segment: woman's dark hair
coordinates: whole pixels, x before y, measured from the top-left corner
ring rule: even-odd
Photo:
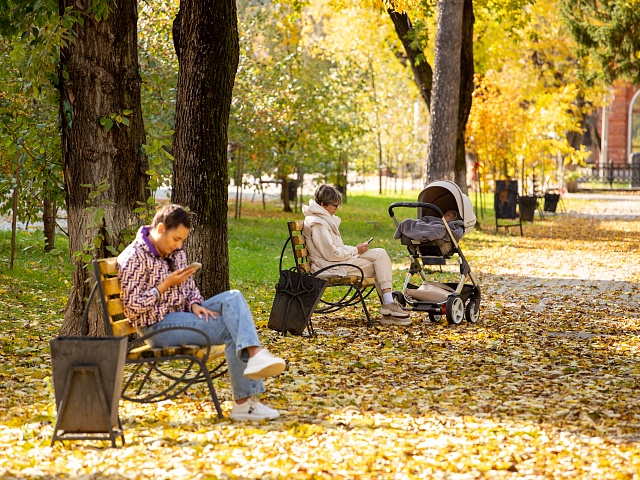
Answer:
[[[315,192],[315,201],[320,205],[336,205],[338,206],[342,204],[342,200],[340,192],[334,187],[330,185],[320,185]]]
[[[191,220],[188,212],[181,206],[174,204],[169,204],[159,209],[155,215],[151,225],[153,229],[161,223],[164,224],[167,230],[171,230],[176,228],[181,225],[189,229],[191,228]]]

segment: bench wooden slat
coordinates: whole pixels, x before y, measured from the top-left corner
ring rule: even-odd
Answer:
[[[201,359],[203,359],[206,352],[206,348],[198,345],[188,345],[176,347],[152,348],[147,345],[144,345],[131,350],[127,355],[128,360],[136,360],[141,358],[145,358],[165,356],[174,356],[182,354],[187,355],[196,356]],[[224,357],[225,353],[225,345],[215,345],[211,347],[208,361]]]
[[[141,358],[143,352],[150,349],[150,346],[145,344],[139,347],[133,349],[128,352],[127,357],[128,359],[132,359],[133,360]]]
[[[331,277],[326,280],[332,285],[354,285],[360,282],[360,276],[343,276],[341,277]],[[375,279],[373,278],[367,277],[363,279],[361,287],[366,287],[375,285]]]
[[[287,223],[291,232],[296,231],[302,231],[304,227],[304,221],[291,221]]]
[[[292,240],[295,246],[296,245],[306,245],[306,241],[305,238],[301,235],[295,235],[297,236],[292,236]]]
[[[109,298],[115,295],[120,295],[120,288],[119,281],[117,277],[112,278],[107,278],[103,279],[103,286],[104,292],[106,297]]]
[[[298,266],[303,269],[306,273],[310,273],[311,269],[311,267],[309,263],[307,262],[303,262],[305,263],[299,263],[299,265]]]
[[[302,248],[304,249],[300,249],[296,250],[296,257],[299,258],[305,258],[308,256],[308,252],[306,248]]]
[[[124,315],[124,311],[122,303],[120,299],[121,298],[114,298],[107,301],[107,306],[108,312],[111,317],[113,317],[117,315]]]
[[[98,260],[99,264],[100,272],[104,275],[111,275],[117,273],[117,257],[111,257],[109,258]]]
[[[218,358],[224,357],[225,353],[225,345],[212,345],[210,351],[209,358],[206,360],[209,361]],[[198,358],[203,359],[206,353],[206,348],[201,348],[196,355]]]
[[[113,321],[111,323],[112,330],[114,336],[119,337],[127,336],[133,333],[137,330],[131,325],[127,319],[123,319],[125,320]]]
[[[198,345],[184,345],[180,348],[182,348],[182,352],[187,355],[196,355],[198,351],[202,349],[202,347]]]

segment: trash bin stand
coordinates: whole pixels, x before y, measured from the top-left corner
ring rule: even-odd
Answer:
[[[116,448],[116,438],[121,437],[122,445],[125,445],[123,430],[119,415],[117,419],[117,426],[111,426],[111,413],[107,404],[107,399],[104,391],[99,367],[95,365],[72,366],[67,373],[65,384],[57,415],[51,446],[57,441],[70,440],[111,440],[112,446]],[[96,431],[81,431],[87,428],[84,414],[88,409],[93,417],[89,430]]]

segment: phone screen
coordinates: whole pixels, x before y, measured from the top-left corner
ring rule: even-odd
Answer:
[[[368,239],[366,243],[368,244],[371,243],[371,242],[374,238],[375,237],[371,237],[369,240]]]

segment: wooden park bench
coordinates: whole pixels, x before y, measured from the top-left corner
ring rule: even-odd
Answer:
[[[365,300],[375,288],[375,279],[370,277],[365,277],[360,267],[346,263],[342,263],[326,267],[312,274],[307,252],[306,240],[302,232],[304,225],[304,221],[287,221],[289,235],[281,252],[279,269],[282,271],[287,244],[291,244],[295,267],[298,271],[308,275],[321,277],[327,281],[327,290],[321,299],[319,304],[313,313],[319,314],[335,312],[349,306],[360,304],[364,310],[368,327],[373,325]],[[337,275],[330,275],[331,269],[340,266],[354,267],[360,271],[360,275],[341,276]],[[333,287],[342,289],[338,294],[332,293]],[[311,324],[309,330],[313,332]]]
[[[93,295],[97,290],[102,308],[107,335],[118,337],[129,337],[123,386],[121,398],[137,403],[153,403],[174,398],[196,383],[205,383],[208,388],[219,418],[223,417],[221,406],[212,381],[225,373],[224,345],[212,345],[207,335],[200,330],[188,327],[173,327],[161,331],[185,329],[197,332],[202,336],[202,345],[188,345],[160,348],[152,348],[144,341],[162,332],[157,331],[144,335],[139,334],[126,318],[120,298],[121,287],[117,276],[116,257],[93,261],[94,273],[96,281],[85,310],[85,322]],[[213,368],[209,368],[207,362],[215,361]]]

